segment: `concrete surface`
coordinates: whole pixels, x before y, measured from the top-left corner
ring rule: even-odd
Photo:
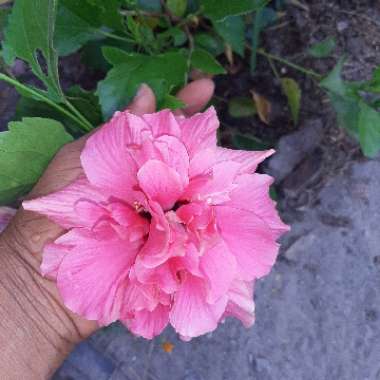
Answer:
[[[380,380],[380,160],[354,163],[344,173],[329,181],[320,194],[316,204],[299,211],[288,210],[284,216],[292,225],[292,232],[284,239],[283,252],[272,273],[258,284],[256,292],[257,316],[255,326],[247,331],[238,321],[229,320],[212,334],[186,343],[179,341],[170,329],[152,342],[132,337],[118,324],[111,326],[95,335],[74,352],[55,376],[55,380],[84,380],[89,379],[104,380],[274,380]],[[165,340],[175,344],[172,353],[165,352],[161,345]]]

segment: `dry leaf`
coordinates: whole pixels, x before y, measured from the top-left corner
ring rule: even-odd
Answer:
[[[270,102],[266,98],[252,90],[251,93],[256,106],[257,112],[261,121],[268,125],[270,124],[270,116],[272,108],[272,106]]]
[[[161,344],[162,349],[167,353],[171,353],[173,351],[174,347],[175,346],[171,343],[167,341]]]

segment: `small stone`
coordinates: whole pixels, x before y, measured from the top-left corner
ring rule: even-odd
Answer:
[[[348,21],[344,20],[345,21],[339,21],[337,24],[337,29],[339,33],[341,33],[348,28],[349,24]]]

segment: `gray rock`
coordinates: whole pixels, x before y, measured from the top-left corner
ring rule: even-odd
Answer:
[[[271,274],[258,282],[256,290],[257,317],[255,326],[247,331],[238,321],[229,320],[218,328],[213,334],[196,339],[188,343],[181,342],[170,328],[152,342],[132,337],[121,325],[117,324],[94,335],[89,342],[96,352],[102,352],[104,359],[101,366],[95,354],[86,355],[86,362],[74,358],[84,354],[79,351],[74,352],[61,371],[74,361],[77,373],[72,372],[71,380],[87,379],[82,374],[97,370],[99,375],[91,378],[98,379],[113,367],[108,363],[117,363],[110,379],[115,380],[233,380],[237,379],[246,380],[379,380],[380,373],[380,162],[375,160],[352,165],[351,170],[331,180],[321,192],[319,205],[313,208],[306,208],[302,216],[292,223],[292,231],[283,239],[283,251]],[[172,342],[175,346],[172,353],[165,353],[160,344],[165,340]],[[55,380],[65,379],[57,374]]]
[[[281,182],[285,177],[291,173],[294,169],[305,157],[308,154],[314,150],[319,146],[323,136],[323,125],[321,119],[312,119],[306,123],[304,127],[299,130],[280,139],[278,146],[276,148],[276,154],[269,161],[268,166],[266,171],[275,178],[277,183]]]

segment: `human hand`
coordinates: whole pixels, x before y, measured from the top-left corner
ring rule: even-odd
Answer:
[[[14,334],[14,330],[20,328],[19,323],[27,325],[32,323],[31,329],[36,332],[37,337],[32,335],[27,337],[35,342],[20,342],[21,348],[14,352],[9,351],[8,356],[21,355],[24,362],[33,361],[32,366],[39,373],[44,373],[43,366],[49,365],[48,370],[57,367],[65,354],[71,350],[72,346],[95,331],[97,327],[95,322],[85,320],[70,311],[63,305],[54,282],[42,277],[39,269],[42,258],[42,251],[45,244],[54,240],[64,232],[62,228],[40,215],[20,209],[8,227],[0,237],[1,267],[0,279],[4,279],[0,284],[0,306],[4,305],[9,303],[16,314],[25,314],[19,316],[20,321],[8,322],[9,340]],[[83,172],[80,163],[80,154],[88,136],[84,137],[63,147],[52,161],[46,171],[27,198],[35,198],[58,190],[69,184]],[[212,96],[214,89],[214,83],[208,79],[201,79],[191,83],[181,90],[177,95],[187,106],[181,112],[186,116],[198,112],[205,106]],[[147,86],[143,84],[129,108],[131,112],[139,115],[154,112],[156,108],[156,101],[152,90]],[[40,362],[35,358],[30,358],[30,349],[23,352],[22,347],[28,347],[29,343],[33,346],[37,346],[40,352]],[[14,319],[5,308],[0,308],[0,320]],[[53,357],[44,354],[44,347],[49,351],[49,347],[58,348],[59,354],[50,349]],[[4,344],[9,343],[0,326],[0,344],[4,338]],[[0,368],[4,368],[2,363],[9,360],[3,354],[0,358]],[[23,378],[11,375],[7,378]]]

